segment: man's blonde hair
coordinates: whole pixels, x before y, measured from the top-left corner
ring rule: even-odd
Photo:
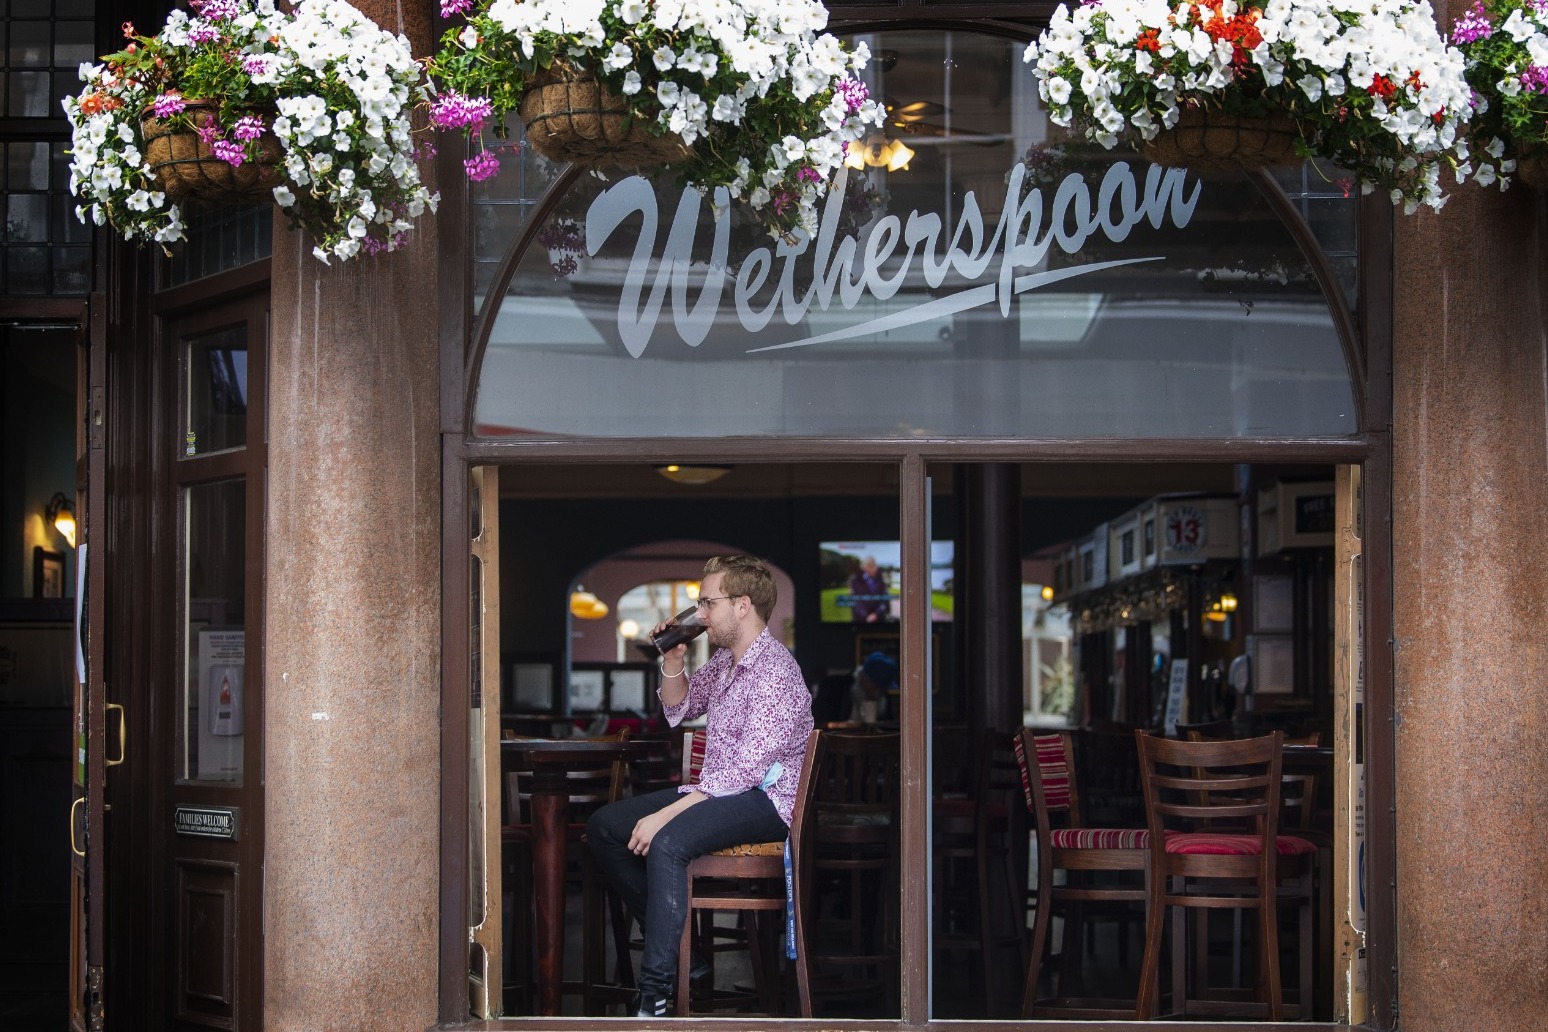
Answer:
[[[749,555],[714,556],[706,562],[703,573],[706,577],[715,573],[722,573],[722,593],[732,597],[745,596],[749,598],[758,614],[765,624],[769,621],[777,598],[777,589],[769,566],[761,559]]]

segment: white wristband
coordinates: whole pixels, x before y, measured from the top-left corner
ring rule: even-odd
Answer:
[[[663,656],[659,663],[663,677],[667,679],[674,679],[680,676],[684,676],[686,672],[686,664],[684,663],[677,672],[669,673],[665,671],[665,661]]]

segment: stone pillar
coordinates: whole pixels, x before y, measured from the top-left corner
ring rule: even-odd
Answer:
[[[435,218],[418,219],[405,250],[326,266],[311,256],[311,241],[276,221],[272,285],[268,508],[266,527],[266,804],[264,1029],[421,1031],[436,1022],[439,849],[440,444],[436,299],[438,242]],[[390,30],[405,32],[419,55],[429,47],[431,4],[354,0],[362,11]]]
[[[1393,588],[1395,643],[1398,1012],[1404,1032],[1472,1032],[1477,1029],[1548,1030],[1548,790],[1548,424],[1548,354],[1545,350],[1543,235],[1548,201],[1519,184],[1503,195],[1473,186],[1457,189],[1443,213],[1396,217],[1394,364]]]

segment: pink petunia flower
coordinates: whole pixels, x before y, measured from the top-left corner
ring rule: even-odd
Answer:
[[[212,144],[212,151],[216,157],[234,167],[240,167],[246,159],[245,150],[241,144],[231,140],[218,140]]]
[[[491,99],[483,97],[472,97],[449,91],[438,96],[431,106],[430,121],[438,128],[445,129],[480,126],[491,118],[493,113]]]
[[[499,160],[492,152],[485,150],[474,157],[464,161],[466,173],[470,181],[481,182],[491,178],[499,172]]]
[[[237,140],[248,141],[259,138],[265,130],[264,122],[258,115],[248,115],[239,118],[232,128],[232,134]]]
[[[154,115],[158,118],[164,119],[183,111],[186,107],[186,103],[183,97],[175,91],[160,94],[153,102],[152,107]]]
[[[1486,10],[1481,0],[1475,0],[1474,4],[1454,23],[1452,43],[1459,45],[1474,42],[1481,39],[1485,39],[1492,35],[1493,27]]]

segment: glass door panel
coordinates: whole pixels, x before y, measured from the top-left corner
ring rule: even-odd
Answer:
[[[241,783],[243,772],[244,601],[246,586],[246,484],[241,478],[189,486],[182,491],[185,526],[185,666],[181,763],[182,780]]]
[[[187,457],[242,447],[246,444],[248,375],[245,325],[189,339],[185,345],[186,394],[185,401],[187,417],[183,455]]]

